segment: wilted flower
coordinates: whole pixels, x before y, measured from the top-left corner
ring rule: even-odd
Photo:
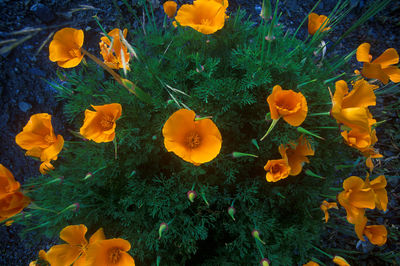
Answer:
[[[178,23],[182,26],[188,26],[204,34],[211,34],[223,28],[225,22],[226,16],[225,12],[228,5],[228,0],[196,0],[191,4],[185,4],[180,7],[175,18]]]
[[[396,66],[399,61],[399,56],[397,52],[394,48],[390,48],[386,50],[377,58],[371,62],[373,56],[369,54],[370,50],[370,43],[362,43],[357,49],[356,56],[358,61],[363,63],[362,75],[368,78],[380,80],[382,83],[387,84],[389,80],[396,83],[400,81],[400,69]]]
[[[67,68],[71,68],[76,66],[80,63],[83,58],[83,54],[81,52],[81,48],[83,44],[84,38],[84,34],[82,30],[78,30],[73,28],[63,28],[55,33],[54,37],[49,46],[49,59],[54,62],[57,62],[60,67]]]
[[[127,48],[122,43],[120,35],[120,29],[116,28],[111,31],[107,34],[112,38],[112,42],[107,36],[101,37],[101,42],[99,43],[100,47],[100,54],[103,56],[104,62],[106,65],[113,69],[121,69],[125,68],[125,69],[129,70],[129,65],[128,63],[130,59],[130,55],[127,50]],[[127,29],[123,29],[123,33],[124,39],[127,35]]]
[[[331,203],[326,201],[325,199],[320,206],[320,209],[324,212],[325,218],[325,223],[327,223],[329,219],[329,215],[328,210],[332,208],[338,209],[337,203],[335,202],[331,202]]]
[[[211,161],[219,154],[222,143],[222,137],[217,127],[212,120],[207,118],[195,121],[196,112],[185,109],[180,109],[171,115],[164,125],[162,131],[164,138],[164,144],[168,152],[173,152],[184,160],[197,165]]]
[[[271,114],[271,118],[274,120],[278,119],[281,117],[288,123],[293,126],[298,126],[302,124],[305,119],[307,115],[308,109],[306,100],[302,93],[299,92],[297,93],[292,90],[282,90],[281,86],[277,85],[273,87],[272,93],[267,99]]]
[[[41,113],[32,115],[26,126],[22,129],[24,130],[18,134],[15,139],[16,143],[23,149],[27,150],[26,155],[35,157],[40,158],[40,160],[44,162],[57,159],[58,153],[63,149],[64,140],[61,135],[55,135],[51,122],[51,115],[46,113]]]
[[[174,1],[166,1],[163,5],[164,12],[166,13],[169,18],[173,18],[175,15],[177,8],[177,3]]]
[[[122,106],[118,103],[109,104],[98,106],[92,106],[96,111],[92,111],[87,109],[85,111],[85,117],[83,126],[80,129],[80,134],[86,138],[94,141],[98,143],[104,142],[108,142],[113,141],[115,136],[116,120],[120,118],[122,111]]]
[[[315,13],[310,13],[308,17],[308,31],[310,35],[314,35],[318,30],[319,29],[321,33],[330,29],[330,27],[326,27],[329,21],[329,19],[324,15],[319,15]]]

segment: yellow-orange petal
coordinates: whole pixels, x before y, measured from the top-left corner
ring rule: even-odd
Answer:
[[[75,57],[65,61],[57,61],[57,63],[60,67],[67,68],[72,68],[78,65],[79,65],[83,58],[83,54],[80,54],[80,53]]]
[[[326,27],[326,26],[329,21],[329,19],[324,15],[319,15],[315,13],[310,13],[308,17],[308,31],[310,35],[314,35],[320,28],[320,32],[326,31],[330,29],[331,28]]]
[[[394,65],[398,63],[399,61],[399,55],[395,49],[394,48],[390,48],[386,50],[379,56],[379,57],[372,61],[372,63],[376,64],[380,64],[382,68],[383,69],[391,65]]]
[[[350,266],[350,264],[343,258],[339,256],[334,256],[333,261],[336,264],[340,266]]]
[[[30,201],[29,197],[25,196],[22,192],[16,191],[2,196],[0,199],[0,221],[2,221],[15,215],[22,211],[25,207],[29,205]]]
[[[380,64],[370,63],[364,63],[362,71],[361,70],[362,75],[368,78],[373,79],[377,79],[381,81],[382,83],[387,84],[389,80],[389,76],[383,71],[381,66]]]
[[[383,69],[382,70],[389,78],[392,82],[396,83],[400,82],[400,69],[396,66],[390,66]]]
[[[50,137],[54,136],[53,128],[51,122],[51,115],[46,113],[38,113],[40,114],[35,114],[30,117],[30,119],[21,132],[16,136],[15,140],[18,145],[25,150],[29,150],[36,147],[45,148],[49,146],[48,142],[46,142],[45,137],[50,135]]]
[[[39,169],[41,174],[45,175],[48,172],[55,169],[53,165],[52,165],[50,161],[46,161],[41,164]]]
[[[47,259],[51,266],[63,266],[70,265],[75,261],[76,261],[81,254],[82,250],[80,246],[73,245],[67,244],[62,244],[60,245],[56,245],[51,247],[49,251],[47,253]]]
[[[61,151],[63,147],[64,143],[64,140],[62,136],[60,135],[58,135],[55,142],[50,146],[43,150],[41,155],[40,158],[43,162],[44,161],[56,160],[58,155]]]
[[[163,5],[164,12],[166,13],[169,18],[170,18],[174,17],[177,9],[177,3],[174,1],[166,1]]]
[[[368,62],[368,64],[371,60],[371,57],[369,53],[370,51],[370,44],[368,43],[364,43],[358,46],[360,47],[357,48],[356,55],[357,61],[362,62]]]
[[[373,225],[369,226],[366,226],[364,230],[364,233],[367,237],[371,243],[376,245],[381,246],[385,244],[387,240],[387,229],[382,225]]]
[[[282,89],[280,85],[275,85],[273,88],[272,93],[268,96],[267,101],[270,109],[271,119],[275,120],[279,118],[280,118],[280,116],[277,110],[275,100],[275,96],[282,91]]]
[[[360,216],[356,218],[354,226],[355,231],[357,236],[361,241],[365,241],[364,236],[363,238],[364,230],[364,229],[367,223],[367,218],[364,216]]]
[[[113,265],[126,266],[135,265],[133,258],[129,254],[125,253],[130,250],[130,243],[124,239],[118,238],[113,238],[115,239],[101,240],[97,241],[89,246],[88,249],[86,258],[88,266],[106,266]],[[128,255],[131,258],[127,258]]]
[[[89,240],[89,244],[91,244],[97,241],[101,240],[105,240],[105,236],[104,233],[103,228],[99,228],[90,238]]]
[[[376,97],[374,91],[374,89],[378,87],[377,86],[369,84],[368,82],[362,79],[361,80],[357,80],[353,85],[353,90],[349,93],[343,98],[342,107],[342,108],[361,107],[375,106],[376,104]]]
[[[3,195],[17,191],[20,187],[20,183],[16,181],[12,173],[5,167],[1,164],[0,165],[0,199]]]
[[[319,266],[319,264],[313,261],[309,261],[308,263],[302,265],[305,266]]]
[[[60,238],[66,242],[72,245],[86,246],[87,245],[87,241],[85,237],[86,231],[87,233],[87,228],[85,225],[81,224],[79,225],[74,225],[66,226],[60,233]]]

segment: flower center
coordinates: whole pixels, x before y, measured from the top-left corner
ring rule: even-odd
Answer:
[[[121,254],[121,253],[120,249],[116,248],[113,248],[109,253],[109,262],[113,263],[111,264],[115,264],[119,261]]]
[[[72,57],[80,57],[81,55],[80,49],[71,49],[70,48],[69,53]]]
[[[51,145],[52,144],[56,142],[56,140],[55,136],[47,135],[44,137],[44,139],[47,143]]]
[[[279,173],[281,169],[281,166],[278,164],[276,164],[271,167],[271,172],[274,174]]]
[[[190,132],[187,137],[187,144],[189,148],[193,149],[197,148],[200,144],[201,143],[201,139],[198,133],[194,131],[192,132]]]
[[[100,124],[103,129],[104,130],[108,130],[112,128],[114,123],[113,118],[110,116],[106,115],[105,114],[100,122]]]
[[[205,18],[201,19],[201,20],[200,24],[203,25],[207,25],[207,26],[211,25],[212,21],[208,19],[203,19]]]

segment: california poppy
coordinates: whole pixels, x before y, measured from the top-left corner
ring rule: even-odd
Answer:
[[[364,130],[356,128],[349,131],[345,130],[341,132],[341,134],[345,141],[348,146],[355,148],[362,152],[368,152],[371,147],[377,142],[376,132],[375,130],[369,131],[371,130]]]
[[[367,236],[367,237],[372,244],[376,245],[381,246],[385,244],[387,240],[387,230],[384,225],[371,225],[367,226],[367,219],[365,216],[361,216],[356,222],[355,227],[355,231],[358,237],[361,241],[365,241],[363,235]]]
[[[105,239],[104,233],[102,228],[98,229],[91,237],[88,243],[85,237],[87,230],[86,226],[82,224],[78,225],[71,225],[64,228],[60,233],[60,238],[68,244],[63,244],[52,246],[47,253],[47,261],[53,266],[59,266],[70,265],[74,262],[74,265],[86,265],[86,254],[87,250],[90,246],[98,241]]]
[[[175,15],[177,8],[177,3],[174,1],[167,1],[163,4],[163,8],[165,13],[169,18],[173,18]]]
[[[64,138],[60,135],[55,136],[51,121],[51,115],[46,113],[41,113],[32,115],[30,119],[26,125],[23,129],[23,131],[18,134],[15,139],[16,143],[23,149],[27,150],[26,155],[34,157],[40,158],[41,161],[45,161],[56,160],[59,153],[62,149],[64,144]]]
[[[207,118],[195,121],[196,112],[185,109],[180,109],[171,115],[163,126],[162,133],[164,137],[164,144],[168,152],[173,152],[184,160],[197,165],[211,161],[219,154],[222,143],[222,137],[217,127],[212,120]]]
[[[182,26],[188,26],[204,34],[211,34],[223,28],[225,22],[226,16],[226,8],[228,4],[227,0],[222,1],[212,0],[196,0],[191,4],[185,4],[180,7],[175,18],[178,23]]]
[[[362,75],[368,78],[380,80],[382,83],[387,84],[389,80],[396,83],[400,81],[400,69],[396,66],[399,61],[399,55],[394,48],[390,48],[384,51],[379,57],[372,61],[372,55],[369,54],[370,50],[370,43],[362,43],[357,49],[356,56],[358,61],[363,63]]]
[[[324,212],[325,218],[325,223],[327,223],[329,219],[329,215],[328,210],[332,208],[338,209],[337,203],[335,202],[327,202],[325,199],[320,206],[320,209]]]
[[[314,151],[311,146],[307,139],[302,135],[298,138],[297,144],[293,143],[289,143],[288,145],[280,145],[279,151],[283,159],[287,155],[288,163],[291,169],[289,175],[294,176],[298,175],[302,171],[303,163],[309,163],[307,156],[314,156]]]
[[[330,27],[326,27],[329,21],[329,19],[324,15],[319,15],[315,13],[310,13],[308,17],[308,31],[310,35],[314,35],[318,30],[319,29],[321,33],[330,29]]]
[[[104,62],[106,65],[113,69],[120,69],[125,68],[129,70],[129,66],[128,63],[130,59],[130,55],[127,50],[127,47],[122,43],[120,35],[120,29],[116,28],[108,33],[109,36],[112,37],[112,42],[107,36],[101,37],[101,42],[99,43],[100,47],[100,54],[103,56]],[[123,29],[123,35],[125,39],[127,35],[127,29]]]
[[[273,87],[272,93],[267,99],[271,114],[271,118],[274,120],[278,119],[281,117],[288,123],[293,126],[298,126],[302,124],[305,119],[307,115],[308,109],[306,100],[302,93],[299,92],[297,93],[292,90],[282,90],[281,86],[277,85]]]
[[[85,111],[85,117],[83,126],[80,129],[80,134],[87,139],[92,140],[98,143],[104,142],[108,142],[113,141],[115,136],[116,120],[121,116],[122,110],[122,106],[118,103],[109,104],[98,106],[92,106],[96,111],[92,111],[87,109]]]
[[[130,243],[126,240],[119,238],[113,238],[115,239],[100,240],[96,242],[89,246],[87,254],[87,258],[86,265],[91,266],[134,266],[135,262],[133,258],[127,253],[131,247]]]
[[[364,216],[365,208],[374,209],[375,207],[375,195],[374,191],[370,188],[366,187],[365,183],[360,177],[352,176],[343,181],[343,186],[344,190],[338,196],[338,201],[346,210],[347,215],[347,219],[349,223],[355,224],[357,220],[362,216]]]
[[[387,192],[385,188],[387,184],[387,182],[385,176],[383,175],[378,176],[378,177],[371,181],[369,181],[369,177],[368,174],[365,183],[365,187],[367,188],[371,188],[375,194],[375,204],[378,209],[384,211],[386,211],[388,202],[388,197]]]
[[[350,264],[343,258],[339,256],[334,256],[333,261],[336,265],[343,266],[350,266]]]
[[[0,198],[5,195],[19,190],[20,186],[20,183],[14,179],[14,177],[12,173],[5,167],[1,164],[0,165]]]
[[[370,122],[371,116],[367,107],[376,105],[376,97],[374,93],[374,89],[376,86],[370,84],[364,80],[359,80],[354,83],[353,89],[350,93],[347,84],[344,80],[340,80],[335,83],[336,89],[332,99],[332,108],[331,113],[338,123],[341,123],[353,129],[358,128],[365,131],[370,131]]]
[[[55,33],[54,37],[49,46],[49,59],[54,62],[57,62],[60,67],[67,68],[71,68],[76,66],[80,63],[83,58],[83,54],[81,52],[81,48],[83,44],[84,38],[84,34],[82,30],[78,30],[73,28],[63,28]]]
[[[266,180],[269,182],[276,182],[289,176],[289,174],[291,169],[288,163],[287,157],[282,159],[272,160],[268,160],[267,164],[263,168],[267,171],[266,176]]]
[[[305,266],[319,266],[319,264],[313,261],[309,261],[308,263],[302,265]]]

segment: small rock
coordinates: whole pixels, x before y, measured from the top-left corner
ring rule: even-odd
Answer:
[[[32,105],[23,101],[19,102],[18,105],[19,109],[23,112],[26,112],[32,108]]]
[[[32,11],[42,22],[46,23],[50,22],[55,19],[55,18],[51,10],[46,6],[40,3],[39,3],[31,6],[30,11]]]
[[[46,73],[42,70],[38,68],[32,68],[28,70],[30,71],[29,72],[34,75],[37,76],[41,77],[45,77],[46,75]]]

